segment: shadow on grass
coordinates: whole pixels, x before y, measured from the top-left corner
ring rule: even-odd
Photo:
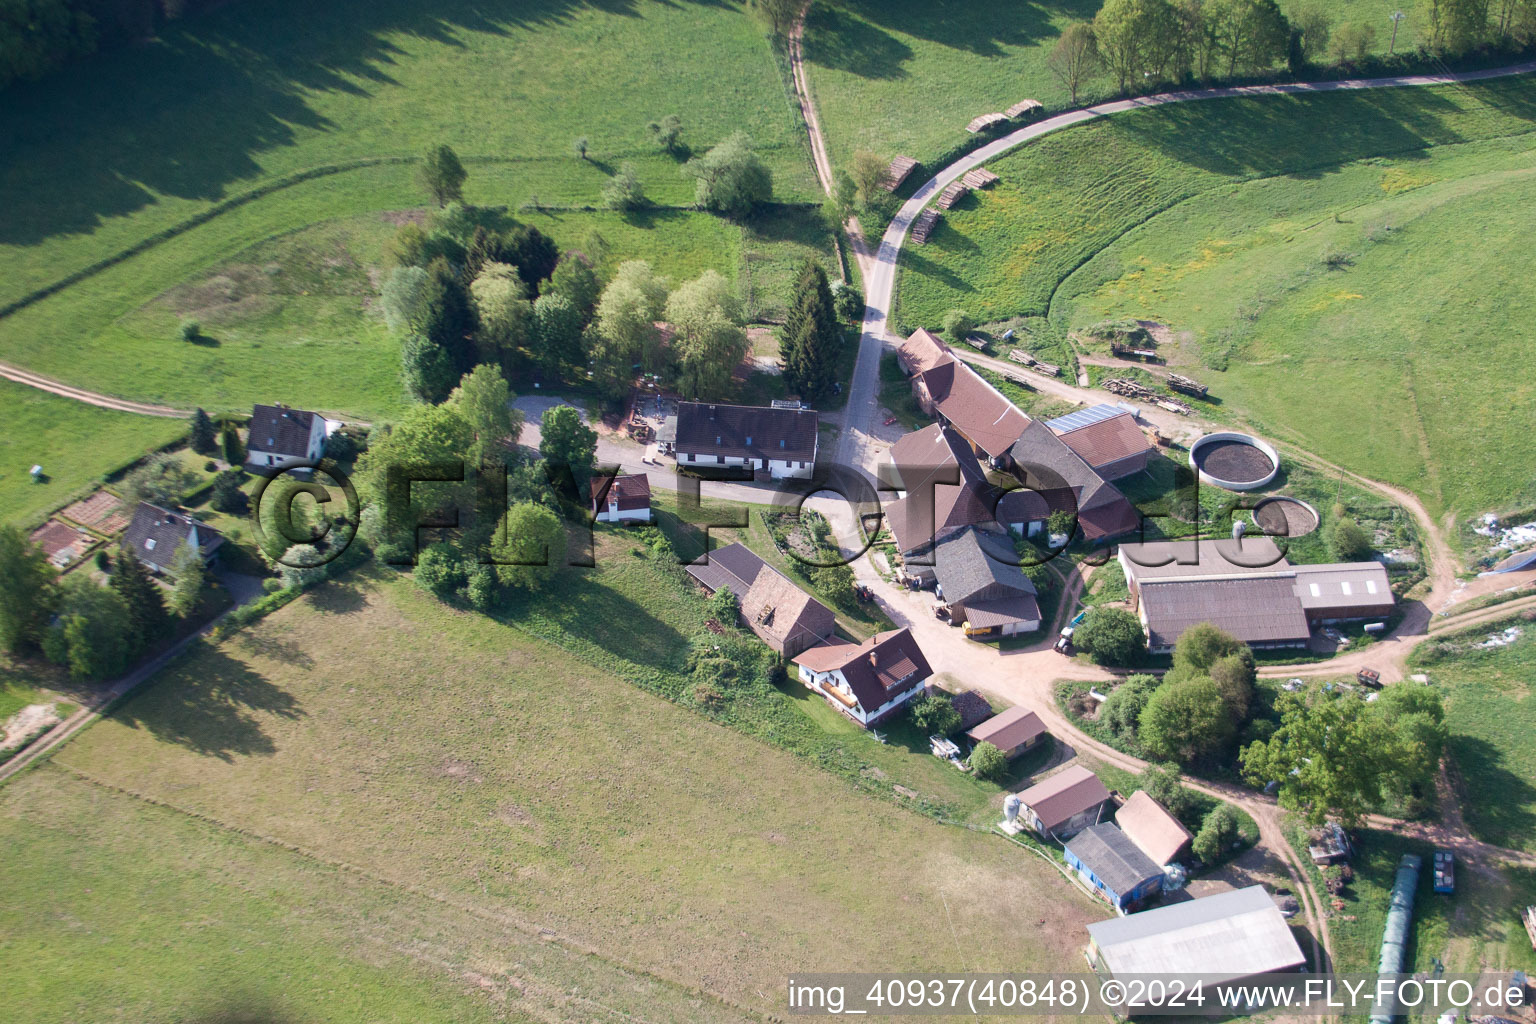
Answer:
[[[134,694],[108,716],[134,728],[145,729],[157,739],[229,762],[240,756],[266,756],[277,752],[274,744],[261,725],[261,715],[297,720],[306,715],[295,697],[225,651],[200,642],[192,647],[196,654],[181,663],[189,670],[170,675]],[[279,642],[276,647],[260,651],[263,655],[294,658],[302,669],[309,658],[286,648]]]
[[[1504,752],[1484,738],[1464,734],[1452,735],[1449,746],[1462,777],[1476,784],[1464,809],[1469,828],[1479,839],[1498,845],[1516,848],[1531,848],[1530,836],[1536,833],[1536,784],[1507,768]]]

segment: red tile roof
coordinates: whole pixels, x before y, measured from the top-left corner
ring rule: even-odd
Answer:
[[[1047,732],[1046,726],[1035,712],[1021,706],[1014,706],[973,727],[966,734],[975,742],[990,742],[1001,750],[1007,751],[1036,739]]]
[[[1149,451],[1153,446],[1136,424],[1133,416],[1128,412],[1058,435],[1064,443],[1094,469]]]
[[[1110,794],[1100,779],[1085,767],[1074,764],[1019,794],[1020,801],[1037,815],[1046,831],[1051,831],[1074,816],[1108,800]]]
[[[932,669],[909,629],[903,628],[876,634],[858,646],[840,641],[807,651],[795,658],[795,662],[817,672],[840,671],[866,712],[874,712],[899,693],[906,692],[932,674]]]
[[[596,477],[592,483],[592,510],[603,511],[606,505],[616,501],[620,511],[630,511],[650,508],[651,492],[648,477],[644,474]]]

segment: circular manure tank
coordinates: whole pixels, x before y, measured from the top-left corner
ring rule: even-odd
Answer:
[[[1262,488],[1272,482],[1279,470],[1279,457],[1274,448],[1266,442],[1251,435],[1235,432],[1217,432],[1201,436],[1189,449],[1189,462],[1199,475],[1202,482],[1233,491],[1247,491]]]
[[[1262,498],[1254,507],[1251,513],[1255,523],[1265,535],[1292,538],[1298,538],[1314,532],[1320,524],[1320,516],[1313,506],[1297,498],[1285,495]]]

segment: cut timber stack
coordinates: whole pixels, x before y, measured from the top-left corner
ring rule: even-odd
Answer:
[[[1035,363],[1035,359],[1029,354],[1021,349],[1012,349],[1008,354],[1008,359],[1026,366],[1030,366]]]
[[[1008,115],[1000,112],[979,115],[966,125],[966,131],[974,134],[1001,122],[1008,120]]]
[[[1179,391],[1200,396],[1205,396],[1207,392],[1207,387],[1199,382],[1178,374],[1170,373],[1167,378],[1167,382],[1170,387]]]
[[[940,217],[938,210],[929,209],[923,211],[916,219],[912,226],[912,239],[915,244],[924,244],[936,225]]]
[[[884,184],[885,191],[896,192],[906,180],[919,165],[916,159],[906,156],[898,156],[891,161]]]
[[[1149,388],[1137,382],[1120,378],[1111,378],[1103,381],[1102,385],[1106,390],[1119,395],[1151,401],[1156,400],[1157,394]]]
[[[978,189],[987,187],[999,180],[999,176],[993,172],[983,168],[975,168],[965,174],[960,180],[971,189]]]
[[[1032,114],[1043,109],[1043,105],[1040,101],[1032,99],[1025,99],[1009,107],[1005,112],[1006,116],[1011,119],[1015,119],[1027,114]]]
[[[957,180],[944,189],[936,203],[937,208],[943,210],[949,209],[972,189],[962,180]]]

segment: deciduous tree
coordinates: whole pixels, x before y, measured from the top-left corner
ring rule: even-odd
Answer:
[[[681,284],[668,298],[665,314],[674,331],[673,352],[679,363],[678,388],[687,397],[718,396],[729,384],[732,372],[745,356],[749,348],[740,301],[730,283],[715,270],[707,270],[698,279]]]
[[[976,744],[969,757],[969,763],[977,777],[994,782],[1001,782],[1007,777],[1008,765],[1007,759],[999,749],[990,742],[983,741]]]
[[[1162,77],[1177,49],[1180,23],[1169,0],[1107,0],[1094,19],[1093,28],[1099,51],[1107,68],[1115,76],[1119,91],[1123,93],[1140,88],[1150,79]]]
[[[1140,623],[1136,616],[1124,609],[1100,606],[1089,610],[1084,620],[1074,631],[1073,643],[1100,664],[1121,666],[1134,664],[1144,656],[1146,639]]]
[[[570,405],[559,405],[544,411],[541,422],[540,456],[549,464],[559,467],[569,467],[578,484],[582,484],[590,477],[595,463],[596,433],[582,421],[579,412]]]
[[[601,291],[601,286],[589,257],[580,252],[568,251],[561,258],[544,290],[545,294],[562,294],[580,314],[582,328],[586,327],[592,320]]]
[[[688,161],[681,170],[684,175],[696,180],[696,202],[699,207],[739,219],[747,216],[759,205],[770,201],[772,197],[772,174],[753,150],[749,139],[743,132],[737,132],[701,156]]]
[[[196,610],[202,594],[206,576],[206,567],[200,553],[187,542],[178,549],[172,563],[171,571],[173,579],[171,594],[167,603],[171,612],[182,618],[189,618]]]
[[[458,377],[453,359],[442,347],[423,334],[411,334],[402,344],[401,352],[402,366],[402,380],[407,391],[415,400],[429,405],[438,404],[446,399]]]
[[[424,267],[410,265],[393,267],[381,291],[381,308],[386,324],[391,331],[398,334],[420,327],[426,288],[427,274]]]
[[[1075,22],[1063,30],[1047,58],[1047,67],[1062,86],[1068,90],[1071,104],[1075,107],[1078,103],[1081,89],[1101,71],[1103,66],[1092,24],[1087,22]]]
[[[942,692],[932,694],[914,702],[911,709],[911,717],[920,730],[928,735],[948,736],[960,727],[961,718],[948,695]]]
[[[534,343],[534,354],[539,364],[551,375],[557,375],[565,366],[579,366],[582,361],[582,315],[565,295],[556,293],[539,296],[533,305],[532,332]]]
[[[1270,67],[1284,56],[1290,31],[1289,23],[1274,0],[1208,0],[1205,6],[1205,15],[1226,62],[1226,73],[1230,77],[1239,70],[1256,71]]]
[[[499,582],[508,588],[534,590],[546,584],[564,564],[566,551],[566,531],[559,518],[543,506],[530,503],[516,503],[509,508],[491,548],[491,556],[496,562],[493,570]]]
[[[1186,764],[1217,755],[1228,747],[1234,736],[1233,724],[1214,682],[1207,677],[1196,677],[1192,679],[1164,683],[1152,693],[1141,716],[1139,739],[1142,746],[1154,756]]]

